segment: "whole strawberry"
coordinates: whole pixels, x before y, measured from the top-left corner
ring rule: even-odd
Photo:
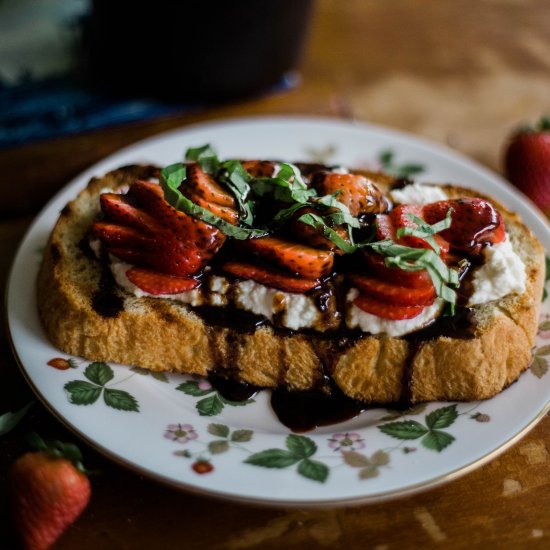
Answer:
[[[44,550],[50,548],[68,526],[76,520],[88,503],[90,496],[90,483],[81,462],[81,453],[75,445],[58,442],[47,444],[37,435],[33,434],[32,443],[39,451],[26,453],[15,462],[9,475],[10,503],[16,529],[25,550]]]
[[[550,216],[550,117],[543,117],[536,125],[519,129],[510,139],[505,150],[504,162],[505,174],[508,180],[536,203],[546,214]]]

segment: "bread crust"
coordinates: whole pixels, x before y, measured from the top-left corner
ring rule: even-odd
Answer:
[[[335,342],[307,333],[284,333],[266,324],[252,332],[240,332],[235,329],[209,325],[189,307],[169,300],[133,297],[120,288],[115,291],[123,306],[116,316],[102,316],[92,306],[93,297],[100,291],[102,270],[100,262],[86,254],[81,244],[99,209],[97,198],[103,188],[117,189],[139,178],[149,177],[156,172],[152,166],[128,166],[91,180],[87,188],[64,208],[48,242],[38,277],[38,311],[46,334],[55,346],[67,353],[95,360],[135,365],[155,371],[170,371],[204,376],[213,371],[256,386],[273,387],[285,386],[293,390],[307,390],[321,385],[328,373],[346,395],[366,402],[391,403],[406,399],[412,402],[439,400],[463,401],[489,398],[511,384],[528,367],[535,338],[544,277],[544,252],[539,242],[515,214],[491,199],[503,215],[512,242],[526,265],[528,286],[522,295],[513,294],[475,308],[476,329],[474,337],[468,339],[442,336],[417,344],[403,338],[367,335],[344,342]],[[473,191],[446,185],[445,190],[450,197],[473,196]],[[369,173],[383,188],[390,183],[387,177]]]

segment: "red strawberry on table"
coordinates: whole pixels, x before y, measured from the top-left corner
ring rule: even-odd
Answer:
[[[56,442],[47,446],[42,439],[36,436],[38,451],[26,453],[15,462],[9,473],[10,507],[12,511],[15,527],[25,550],[46,550],[55,542],[68,526],[74,522],[86,507],[91,493],[90,482],[82,467],[80,451],[75,446]]]
[[[537,124],[531,127],[522,128],[512,135],[505,148],[504,157],[504,171],[508,180],[524,193],[548,215],[550,211],[550,116],[542,118]]]
[[[297,277],[285,274],[275,269],[271,269],[244,262],[227,262],[223,267],[224,271],[236,277],[253,280],[257,282],[286,292],[295,293],[304,293],[314,288],[319,284],[319,280],[314,280]]]

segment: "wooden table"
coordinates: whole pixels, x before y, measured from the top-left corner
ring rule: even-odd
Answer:
[[[3,286],[17,244],[35,213],[54,192],[91,163],[135,140],[197,121],[255,114],[317,114],[378,123],[402,129],[448,144],[498,171],[501,147],[507,133],[517,123],[550,111],[550,4],[545,0],[463,0],[459,2],[400,0],[385,2],[370,0],[322,1],[318,3],[301,69],[301,84],[291,91],[163,119],[118,127],[0,152],[0,182],[3,198],[0,206],[0,282]],[[93,479],[93,496],[85,513],[59,540],[56,549],[224,548],[228,549],[277,548],[353,548],[394,549],[435,547],[546,548],[550,546],[550,462],[549,458],[550,418],[545,418],[531,433],[496,460],[456,481],[419,495],[376,505],[327,510],[273,510],[221,502],[181,493],[127,471],[81,443],[89,467],[100,472]],[[32,428],[46,436],[71,441],[77,439],[37,403],[22,424],[0,442],[0,548],[12,546],[5,494],[5,471],[23,447],[22,435]],[[0,360],[0,411],[13,410],[33,399],[2,336]]]

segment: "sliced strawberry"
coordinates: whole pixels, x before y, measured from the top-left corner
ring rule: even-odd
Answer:
[[[330,273],[334,260],[334,254],[329,251],[320,250],[301,244],[288,241],[275,237],[261,237],[244,241],[243,246],[265,258],[274,262],[305,278],[316,279],[326,275]]]
[[[295,293],[304,293],[319,285],[319,280],[313,280],[295,277],[281,273],[274,269],[269,269],[248,263],[238,262],[228,262],[222,267],[226,272],[240,278],[253,280],[260,283],[286,292]]]
[[[451,207],[453,209],[451,226],[439,234],[455,248],[476,253],[480,251],[483,244],[502,242],[505,238],[505,226],[501,215],[491,203],[481,198],[463,198],[459,199],[440,201],[424,206],[423,211],[424,217],[428,223],[433,224],[443,219]]]
[[[166,201],[159,185],[148,181],[138,181],[129,188],[128,197],[137,204],[135,208],[146,215],[139,218],[142,222],[150,217],[155,221],[145,229],[101,222],[94,223],[94,233],[105,242],[108,251],[123,260],[167,274],[186,277],[194,274],[203,267],[219,249],[225,240],[225,235],[216,228],[175,209]]]
[[[275,170],[275,163],[268,161],[252,160],[247,161],[243,161],[242,164],[243,167],[248,173],[254,177],[272,177]]]
[[[135,207],[129,203],[127,198],[123,195],[112,193],[105,193],[100,196],[101,209],[107,218],[120,224],[126,226],[134,227],[143,231],[152,233],[161,228],[154,218],[142,210]]]
[[[386,267],[384,257],[379,254],[373,253],[364,253],[365,257],[372,273],[381,279],[410,288],[420,288],[432,286],[432,282],[430,277],[426,270],[414,271],[408,271],[395,267]]]
[[[436,295],[434,285],[417,288],[409,288],[373,277],[364,275],[350,274],[349,277],[353,284],[360,290],[362,294],[366,294],[380,301],[401,306],[428,305],[434,301]]]
[[[231,208],[236,208],[235,200],[231,193],[218,184],[210,175],[203,171],[199,164],[194,163],[187,165],[186,179],[182,183],[179,190],[186,195],[188,191],[210,203]]]
[[[382,214],[376,216],[375,227],[376,225],[377,236],[378,240],[384,240],[389,239],[393,241],[397,241],[396,232],[393,222],[389,215]]]
[[[315,209],[306,207],[299,210],[292,218],[289,225],[291,233],[300,240],[316,248],[326,250],[330,250],[337,254],[345,253],[334,243],[323,235],[321,231],[303,222],[299,221],[300,216],[309,213],[316,213]],[[341,226],[336,226],[332,228],[344,241],[349,242],[349,237],[347,231]]]
[[[238,214],[236,210],[232,208],[209,202],[201,196],[195,194],[191,192],[186,192],[185,196],[199,206],[211,212],[217,216],[234,225],[238,224]]]
[[[126,273],[127,278],[134,284],[143,291],[154,295],[171,294],[175,294],[187,291],[197,287],[199,283],[198,279],[172,276],[145,269],[136,267],[131,267]]]
[[[380,301],[368,295],[360,294],[353,302],[357,307],[368,313],[390,320],[400,320],[413,318],[419,315],[423,310],[425,306],[421,305],[417,306],[400,306]]]
[[[409,228],[414,229],[419,225],[408,216],[413,215],[423,220],[423,207],[419,205],[399,205],[390,212],[390,217],[396,230],[403,228]],[[433,248],[424,238],[408,235],[402,237],[397,241],[401,244],[416,248]],[[440,250],[440,256],[444,259],[449,251],[449,243],[439,233],[433,236]]]
[[[338,193],[337,199],[348,207],[353,216],[370,213],[381,213],[386,211],[388,207],[388,203],[383,194],[374,182],[361,175],[351,174],[344,174],[328,172],[317,172],[312,179],[312,184],[320,195],[324,195]]]
[[[153,238],[144,234],[136,229],[116,224],[99,221],[94,223],[93,228],[93,234],[107,245],[114,247],[132,247],[149,250],[154,247],[155,242]]]

